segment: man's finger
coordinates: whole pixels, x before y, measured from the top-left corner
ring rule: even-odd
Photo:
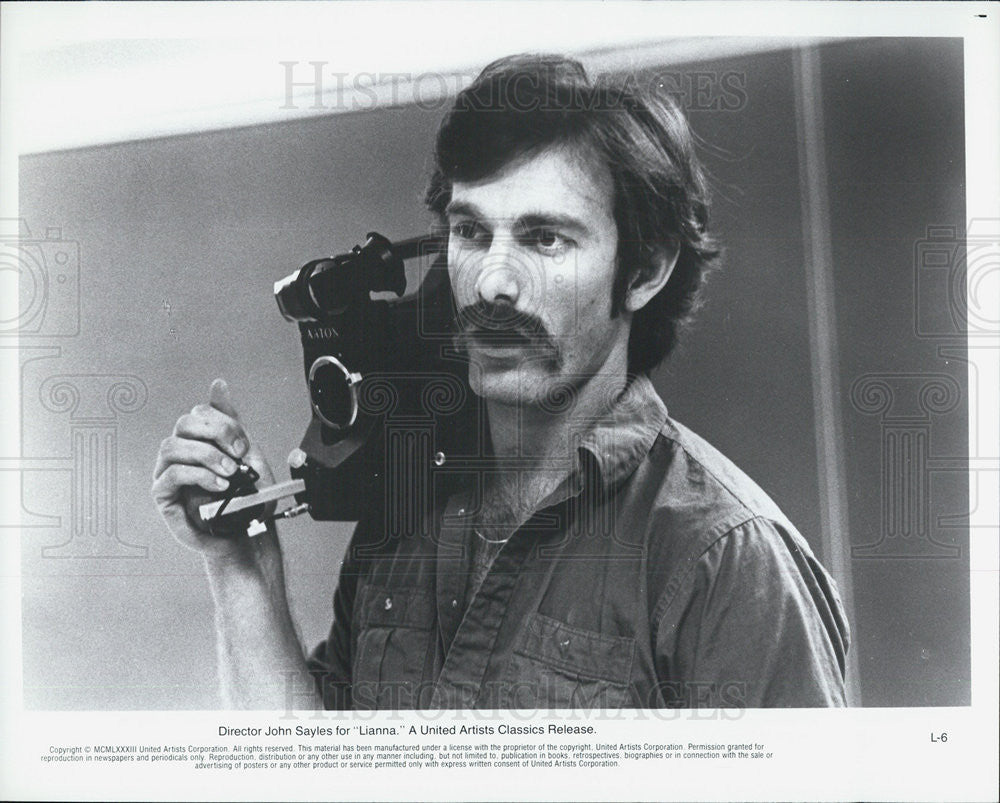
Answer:
[[[236,471],[237,465],[226,453],[218,449],[213,443],[174,436],[170,436],[162,442],[154,472],[154,479],[158,477],[172,464],[182,464],[202,466],[211,470],[220,475],[228,477]]]
[[[158,500],[174,500],[181,488],[188,486],[198,486],[209,492],[220,492],[229,487],[229,481],[202,467],[179,464],[173,464],[166,468],[164,472],[153,482],[152,491],[154,498]]]
[[[179,418],[174,427],[174,435],[183,438],[202,440],[213,442],[233,457],[242,458],[247,450],[248,443],[242,428],[236,419],[209,404],[203,404],[195,407],[191,412]]]
[[[210,390],[209,404],[217,409],[233,418],[238,420],[239,416],[232,399],[228,384],[222,378],[218,378],[213,381]]]

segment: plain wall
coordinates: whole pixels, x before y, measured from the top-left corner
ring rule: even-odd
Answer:
[[[960,40],[876,40],[826,47],[823,85],[840,358],[856,616],[855,641],[866,705],[968,704],[970,676],[968,527],[969,487],[964,461],[968,453],[967,383],[964,256],[953,235],[932,249],[951,258],[943,265],[924,258],[930,230],[952,229],[961,238],[965,225],[965,176],[961,44]],[[889,479],[882,471],[894,458],[882,454],[896,432],[917,433],[926,428],[925,455],[913,453]],[[922,463],[926,468],[912,499],[923,504],[925,522],[898,523],[886,518],[906,489],[900,487],[909,469],[909,481],[916,486]],[[892,406],[877,414],[858,394],[876,384],[889,390]],[[919,394],[935,388],[944,394],[936,402]]]
[[[246,423],[281,478],[286,455],[300,440],[308,415],[297,332],[281,318],[271,298],[271,283],[312,257],[344,251],[374,228],[393,239],[421,232],[429,222],[420,201],[428,170],[429,147],[443,109],[399,108],[21,158],[21,214],[37,236],[50,226],[79,244],[80,326],[77,336],[25,339],[25,346],[58,346],[59,354],[26,348],[22,359],[25,458],[60,458],[26,472],[22,571],[25,704],[54,709],[217,708],[212,607],[198,556],[179,547],[164,530],[148,493],[155,452],[179,415],[204,398],[213,376],[228,378]],[[712,222],[726,248],[725,268],[711,281],[708,304],[682,349],[654,378],[672,413],[727,454],[775,498],[821,555],[820,508],[792,61],[785,52],[699,65],[667,66],[669,72],[744,75],[746,103],[734,110],[701,109],[690,95],[684,103],[701,138],[716,197]],[[960,41],[914,40],[830,45],[821,54],[840,354],[839,381],[849,497],[849,540],[863,546],[878,537],[882,492],[881,423],[852,409],[848,391],[863,373],[898,371],[948,373],[965,388],[961,361],[942,362],[936,345],[914,335],[914,246],[931,223],[964,224]],[[865,705],[967,704],[969,675],[967,554],[960,526],[943,535],[963,549],[956,560],[852,558],[855,642]],[[299,519],[281,525],[293,607],[305,644],[316,643],[330,626],[330,600],[350,526]],[[101,557],[70,557],[81,541],[72,530],[72,443],[87,426],[114,433],[107,471],[117,497]],[[121,375],[147,395],[132,411],[83,415],[52,404],[51,377],[64,374],[97,397]],[[934,449],[959,455],[966,445],[963,407],[934,421]],[[952,477],[932,487],[934,511],[961,512],[964,479]]]

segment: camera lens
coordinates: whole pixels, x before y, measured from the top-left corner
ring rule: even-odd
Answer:
[[[347,429],[354,424],[358,413],[357,384],[363,379],[359,373],[352,373],[335,357],[325,355],[316,359],[311,366],[308,380],[312,407],[315,413],[324,424],[336,430]]]
[[[303,307],[300,301],[298,289],[296,282],[299,272],[297,271],[274,283],[274,293],[280,312],[285,319],[291,322],[295,322],[308,319],[308,313]]]
[[[314,321],[319,320],[326,315],[334,315],[342,313],[346,304],[343,298],[345,284],[349,279],[342,268],[338,269],[337,258],[322,258],[306,263],[303,267],[274,283],[274,294],[280,311],[284,318],[292,322]]]

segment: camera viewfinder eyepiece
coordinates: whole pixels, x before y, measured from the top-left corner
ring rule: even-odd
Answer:
[[[313,260],[274,284],[274,294],[282,315],[291,322],[324,321],[341,314],[350,304],[365,300],[370,293],[389,291],[401,297],[407,288],[403,261],[419,254],[421,245],[432,238],[414,238],[394,244],[377,232],[369,232],[364,246],[355,246],[350,252],[336,256]]]

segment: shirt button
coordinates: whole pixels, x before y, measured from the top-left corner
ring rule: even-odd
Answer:
[[[444,452],[440,451],[435,453],[433,460],[434,464],[439,467],[444,465],[446,461],[446,456]]]
[[[386,597],[384,603],[384,609],[387,611],[391,609],[392,607],[392,601],[391,597]]]

